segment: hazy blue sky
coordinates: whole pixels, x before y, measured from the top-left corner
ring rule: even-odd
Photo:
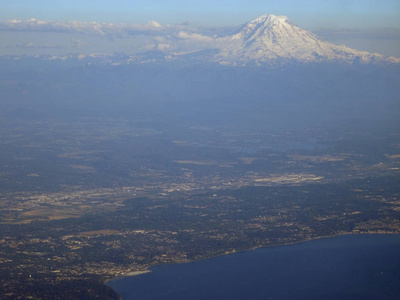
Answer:
[[[400,28],[400,0],[394,0],[261,0],[218,0],[196,0],[97,0],[0,0],[0,20],[37,18],[50,21],[61,20],[97,21],[112,22],[133,22],[138,23],[155,20],[163,24],[169,24],[190,21],[198,24],[214,26],[228,25],[228,26],[241,24],[265,13],[269,13],[288,16],[291,20],[300,26],[310,29],[321,28],[346,28],[385,27]]]

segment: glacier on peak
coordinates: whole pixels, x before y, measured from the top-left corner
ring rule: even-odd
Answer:
[[[244,27],[251,25],[251,26],[259,24],[273,25],[282,24],[286,22],[290,23],[288,17],[281,15],[282,16],[278,16],[270,14],[264,14],[253,20],[245,24]]]
[[[376,62],[395,62],[399,63],[400,59],[392,57],[388,58],[382,55],[376,53],[372,54],[364,51],[359,51],[343,46],[338,46],[321,40],[314,34],[295,25],[285,16],[277,16],[269,14],[265,14],[247,23],[235,34],[231,36],[232,43],[227,47],[222,49],[218,55],[216,55],[216,60],[223,64],[234,65],[243,65],[251,63],[260,64],[281,61],[319,62],[328,61],[344,61],[349,62],[358,61],[363,63]]]

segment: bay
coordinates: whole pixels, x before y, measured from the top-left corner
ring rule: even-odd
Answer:
[[[346,235],[309,241],[297,244],[259,249],[231,254],[210,259],[182,264],[162,265],[150,268],[151,272],[137,276],[118,278],[107,283],[119,293],[123,300],[134,299],[321,299],[400,299],[400,235],[380,234],[361,234],[359,235]]]

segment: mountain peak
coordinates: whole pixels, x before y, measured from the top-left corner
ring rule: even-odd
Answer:
[[[399,59],[391,58],[386,58],[382,55],[359,51],[343,46],[337,46],[321,40],[317,36],[310,32],[301,28],[290,22],[286,16],[277,16],[270,14],[265,14],[243,25],[240,31],[232,36],[231,40],[235,43],[228,48],[222,50],[219,55],[221,62],[228,64],[242,64],[253,63],[260,64],[273,61],[290,61],[294,60],[304,62],[331,61],[345,61],[352,62],[356,60],[362,62],[367,63],[373,61],[378,61],[399,62]]]
[[[288,18],[285,16],[278,16],[271,14],[266,14],[262,15],[252,21],[248,22],[251,23],[265,23],[267,22],[272,24],[281,23],[288,21]]]
[[[294,24],[291,24],[286,16],[277,16],[270,14],[265,14],[247,23],[241,28],[240,32],[233,36],[234,39],[244,39],[246,40],[257,35],[261,35],[266,33],[266,31],[276,30],[279,28],[289,27]]]

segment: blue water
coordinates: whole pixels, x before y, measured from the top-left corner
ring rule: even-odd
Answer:
[[[157,266],[149,269],[153,272],[137,276],[117,279],[107,283],[121,294],[123,300],[132,299],[276,299],[400,299],[400,235],[377,235],[349,235],[317,240],[286,246],[266,248],[232,254],[211,259],[183,264]]]

